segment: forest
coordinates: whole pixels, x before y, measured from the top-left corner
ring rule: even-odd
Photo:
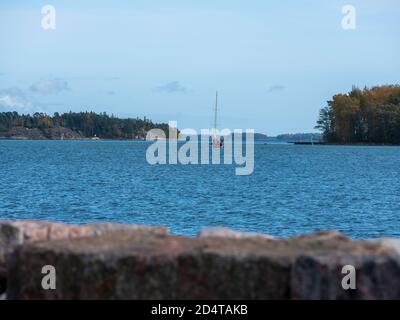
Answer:
[[[386,85],[369,88],[360,89],[354,86],[348,94],[338,94],[334,96],[320,112],[316,128],[322,131],[324,141],[330,143],[341,143],[392,144],[400,144],[400,85]]]
[[[9,132],[13,129],[17,128],[38,129],[46,135],[49,135],[53,128],[66,128],[75,132],[84,137],[95,137],[106,139],[143,139],[149,130],[155,128],[159,128],[168,134],[168,124],[164,123],[154,123],[148,119],[130,118],[122,119],[106,113],[82,112],[77,113],[71,112],[62,114],[54,113],[53,117],[44,113],[26,114],[21,115],[16,112],[2,112],[0,115],[0,133],[4,133]]]

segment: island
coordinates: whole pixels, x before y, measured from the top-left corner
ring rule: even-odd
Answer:
[[[350,92],[346,94],[338,94],[334,96],[320,112],[316,128],[321,130],[323,134],[323,139],[325,143],[348,144],[383,144],[400,145],[400,85],[385,85],[368,88],[366,87],[362,90],[354,86]]]
[[[84,112],[71,112],[60,114],[56,112],[52,117],[44,113],[24,114],[21,115],[16,112],[2,112],[0,115],[0,138],[5,139],[46,140],[46,139],[57,140],[109,139],[130,140],[144,140],[148,131],[155,128],[161,129],[168,134],[168,123],[155,123],[145,117],[144,119],[136,118],[130,118],[122,119],[106,113]]]

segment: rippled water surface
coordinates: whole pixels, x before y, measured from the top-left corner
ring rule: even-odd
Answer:
[[[207,226],[226,226],[241,230],[261,232],[279,236],[286,236],[318,229],[337,229],[354,238],[367,238],[385,236],[400,236],[400,147],[304,146],[255,144],[255,170],[251,176],[235,176],[233,166],[223,165],[164,165],[152,166],[146,163],[145,153],[148,144],[143,142],[99,141],[0,141],[0,219],[41,219],[77,223],[112,221],[116,222],[165,225],[177,234],[194,235],[199,228]]]

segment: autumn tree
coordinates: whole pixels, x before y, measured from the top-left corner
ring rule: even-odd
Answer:
[[[324,136],[324,140],[328,142],[349,143],[375,143],[400,144],[400,86],[396,85],[389,85],[370,88],[365,88],[361,90],[355,87],[347,94],[338,94],[334,96],[320,112],[316,127],[322,131]]]

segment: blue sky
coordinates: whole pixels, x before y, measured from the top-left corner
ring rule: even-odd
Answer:
[[[0,111],[15,110],[22,112],[43,111],[47,113],[84,110],[105,111],[124,117],[146,116],[158,121],[177,120],[179,127],[208,128],[213,121],[213,102],[216,89],[220,92],[220,126],[226,128],[251,128],[270,135],[289,132],[312,132],[319,111],[335,93],[348,91],[352,85],[365,86],[399,83],[400,65],[400,2],[396,0],[375,0],[233,1],[203,0],[196,3],[181,0],[123,1],[17,0],[1,0],[0,5]],[[57,30],[43,30],[41,26],[42,8],[47,3],[56,8]],[[342,30],[342,6],[352,4],[357,10],[357,25],[355,30]]]

